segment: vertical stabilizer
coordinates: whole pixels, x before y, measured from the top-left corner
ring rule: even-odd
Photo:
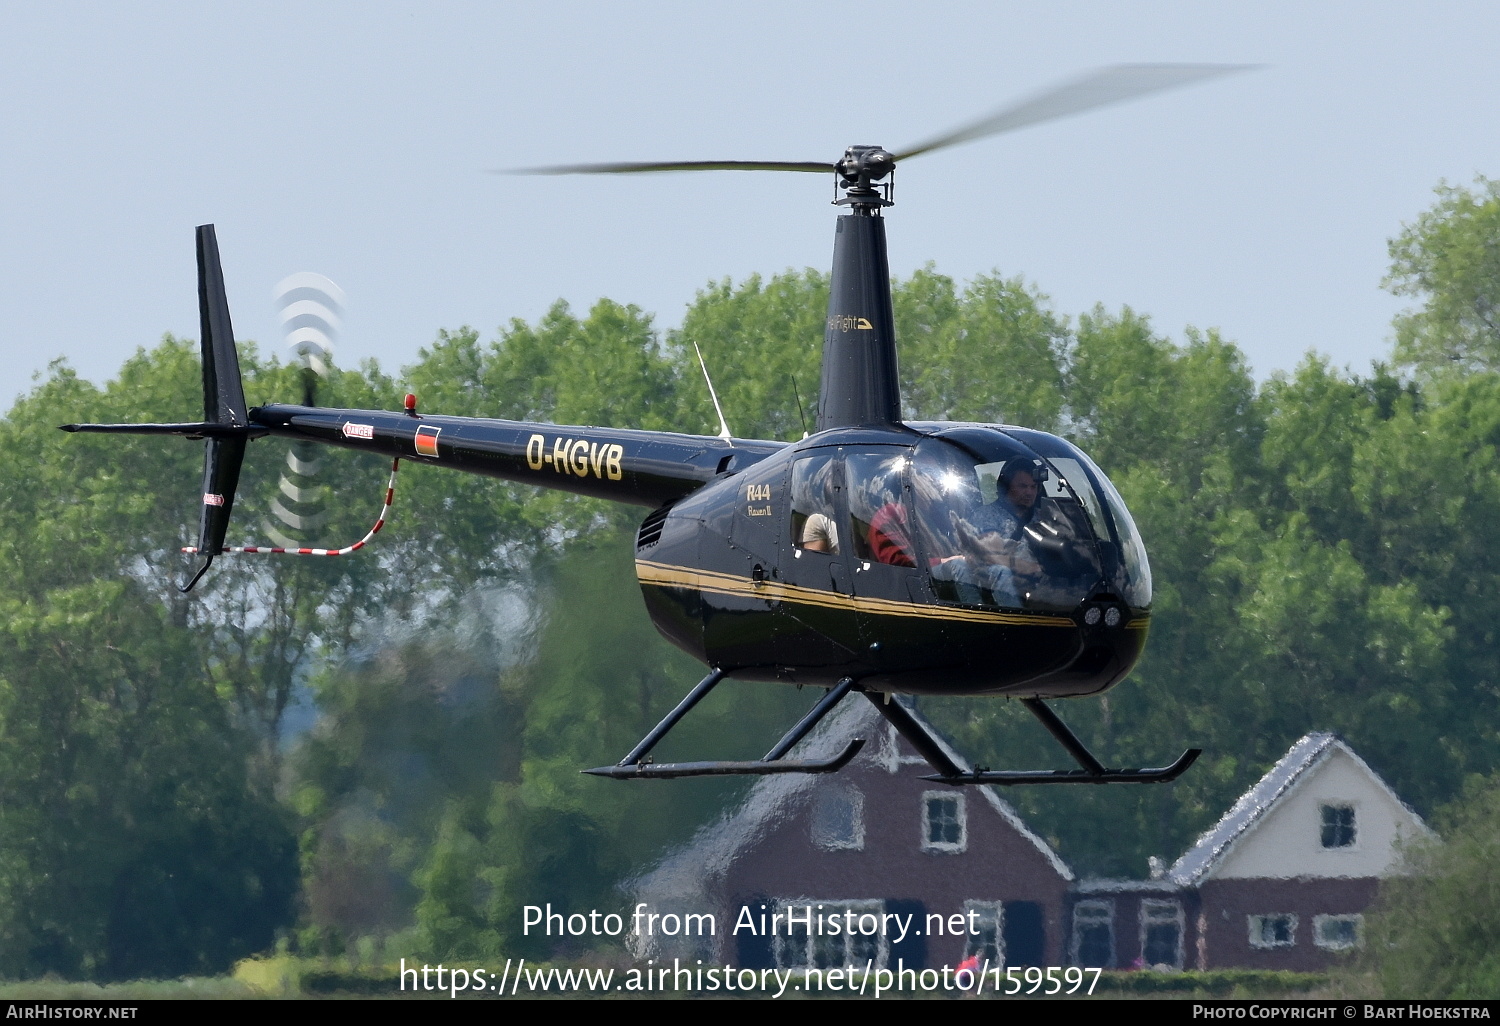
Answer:
[[[237,427],[249,426],[246,406],[214,226],[202,224],[197,231],[202,367],[204,391],[204,422]],[[244,436],[209,436],[206,441],[197,550],[204,560],[193,575],[181,588],[185,593],[195,585],[223,547],[247,440]]]
[[[210,224],[197,227],[197,255],[199,279],[200,322],[205,421],[240,426],[249,423],[214,226]]]

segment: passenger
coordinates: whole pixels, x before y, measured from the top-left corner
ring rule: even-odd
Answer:
[[[812,513],[807,518],[803,526],[799,546],[808,551],[832,554],[839,554],[837,526],[831,517],[823,513]]]
[[[838,466],[836,459],[824,457],[799,461],[793,472],[793,514],[806,513],[799,529],[792,540],[799,549],[834,555],[840,554],[840,540],[835,518]]]
[[[905,506],[897,499],[890,499],[875,514],[871,520],[867,536],[870,552],[876,561],[890,565],[915,568],[914,548],[911,539]]]

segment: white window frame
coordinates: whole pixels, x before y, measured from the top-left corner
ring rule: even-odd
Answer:
[[[1318,802],[1318,821],[1317,825],[1320,850],[1326,852],[1351,852],[1358,851],[1360,847],[1360,817],[1357,803],[1330,799]],[[1350,812],[1352,836],[1350,844],[1329,846],[1322,844],[1325,810],[1329,809],[1346,809]]]
[[[817,792],[814,798],[809,826],[812,843],[822,850],[863,850],[865,843],[865,830],[863,793],[858,788],[836,785],[831,788]],[[824,802],[847,801],[852,809],[851,836],[847,838],[835,837],[821,829],[820,817],[824,808]]]
[[[1114,968],[1117,961],[1117,950],[1115,932],[1115,902],[1109,899],[1082,899],[1073,906],[1070,945],[1072,965],[1089,968]],[[1108,966],[1084,966],[1081,955],[1082,937],[1081,926],[1086,922],[1091,925],[1102,924],[1107,927],[1109,940]]]
[[[1269,914],[1254,914],[1247,916],[1250,947],[1259,950],[1278,950],[1296,947],[1296,934],[1299,923],[1299,916],[1291,913],[1271,913]],[[1266,923],[1285,920],[1288,925],[1288,940],[1284,942],[1265,940],[1265,927]]]
[[[922,793],[919,824],[922,851],[930,853],[955,854],[965,852],[967,844],[966,794],[949,791],[927,791]],[[930,801],[953,802],[958,830],[957,842],[931,841],[931,821]]]
[[[1148,969],[1153,965],[1165,964],[1176,970],[1182,969],[1184,960],[1185,916],[1181,901],[1177,899],[1142,899],[1139,910],[1139,948],[1141,961]],[[1163,924],[1176,925],[1177,941],[1174,959],[1167,963],[1150,963],[1146,961],[1146,954],[1148,926]]]
[[[806,908],[812,908],[812,929],[807,933],[790,934],[784,919],[772,938],[772,951],[776,968],[794,970],[863,967],[873,959],[875,969],[886,968],[890,960],[890,938],[884,928],[885,902],[881,899],[850,899],[836,900],[799,898],[777,900],[773,910],[784,915],[790,909],[794,909],[800,918]],[[852,937],[843,932],[843,919],[845,911],[853,911],[856,916],[872,914],[880,917],[881,929],[872,935],[857,933]],[[826,950],[836,949],[842,952],[843,960],[819,966],[817,957],[820,943]],[[835,934],[826,929],[831,916],[840,918],[839,932]],[[861,953],[858,947],[874,944],[874,953]],[[824,933],[818,934],[820,913],[823,917]]]
[[[1004,920],[1003,902],[997,901],[982,901],[968,900],[963,904],[967,923],[969,913],[977,913],[979,925],[982,931],[991,921],[995,928],[993,949],[983,942],[983,934],[967,933],[964,950],[964,959],[978,955],[982,972],[987,959],[991,968],[1005,965]]]
[[[1351,914],[1322,914],[1314,916],[1313,925],[1313,941],[1316,946],[1325,950],[1342,951],[1363,947],[1363,915],[1358,913]],[[1352,942],[1329,940],[1322,934],[1326,926],[1337,923],[1353,923],[1355,937]]]

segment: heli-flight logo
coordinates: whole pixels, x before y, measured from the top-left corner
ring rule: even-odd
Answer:
[[[347,438],[374,439],[374,426],[369,424],[363,424],[347,422],[342,425],[342,434]]]
[[[417,454],[434,457],[439,457],[437,440],[441,430],[439,427],[421,426],[417,430],[414,442]]]
[[[222,507],[225,503],[225,499],[222,494],[208,493],[203,493],[203,504]]]

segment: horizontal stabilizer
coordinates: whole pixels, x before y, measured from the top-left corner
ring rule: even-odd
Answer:
[[[61,424],[60,429],[69,432],[165,435],[176,435],[191,438],[214,437],[218,438],[233,437],[247,438],[262,437],[270,433],[264,429],[241,425],[212,422],[191,423],[91,424]]]

